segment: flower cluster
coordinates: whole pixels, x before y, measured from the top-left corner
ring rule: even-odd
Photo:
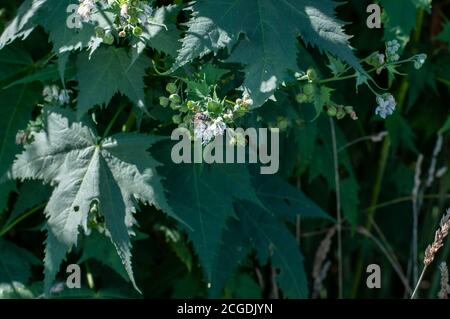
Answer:
[[[416,69],[420,69],[424,64],[427,58],[427,55],[425,54],[419,54],[413,57],[414,64],[414,68]]]
[[[77,13],[83,21],[87,22],[88,21],[91,19],[91,16],[96,6],[96,0],[80,0],[80,3],[78,8]]]
[[[253,101],[248,93],[244,93],[242,97],[237,99],[233,102],[223,99],[219,99],[214,88],[212,93],[206,96],[202,96],[195,100],[191,99],[184,102],[179,94],[179,87],[174,83],[168,83],[165,90],[170,94],[169,97],[163,96],[159,98],[161,106],[168,107],[177,112],[172,118],[173,123],[184,128],[190,129],[194,138],[200,139],[205,146],[216,137],[224,134],[226,129],[233,125],[234,121],[247,113],[249,109],[253,104]]]
[[[400,45],[397,40],[391,40],[393,41],[388,41],[386,44],[386,49],[385,54],[386,52],[386,58],[387,62],[394,62],[399,60],[400,58],[398,52],[400,48]]]
[[[52,85],[50,86],[45,86],[42,93],[44,98],[44,101],[50,104],[56,104],[54,105],[62,106],[69,103],[70,101],[70,96],[71,90],[61,89],[56,85]]]
[[[136,36],[140,36],[143,31],[143,27],[147,26],[150,22],[150,18],[153,13],[153,9],[151,5],[149,5],[147,1],[133,0],[109,0],[113,11],[117,12],[116,22],[120,37],[124,37],[130,32]]]
[[[381,118],[385,119],[387,116],[392,115],[395,110],[396,104],[394,97],[390,94],[383,94],[385,95],[380,95],[376,97],[377,103],[377,107],[375,111],[375,113],[381,117]]]
[[[221,136],[225,133],[227,126],[223,120],[221,116],[213,120],[202,113],[197,113],[194,117],[194,122],[193,120],[194,128],[194,134],[195,138],[201,140],[203,145],[208,144],[214,137]]]
[[[153,8],[147,1],[135,0],[80,0],[80,4],[78,8],[77,13],[84,22],[87,22],[91,20],[97,6],[103,10],[115,13],[114,26],[118,33],[119,37],[126,37],[129,33],[137,36],[141,35],[144,27],[151,23],[151,17],[153,13]],[[103,38],[105,43],[110,44],[114,41],[110,30],[105,30],[97,26],[96,31],[96,35],[101,38]]]

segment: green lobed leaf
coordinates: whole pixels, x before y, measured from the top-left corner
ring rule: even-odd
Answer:
[[[93,54],[91,59],[89,59],[88,53],[83,53],[78,57],[77,64],[78,71],[77,76],[79,87],[79,92],[77,106],[77,115],[79,119],[92,108],[96,105],[106,105],[117,92],[125,95],[138,106],[143,108],[144,94],[144,83],[143,79],[146,70],[150,65],[150,60],[141,55],[134,63],[125,49],[119,48],[101,48]]]
[[[16,134],[21,129],[25,129],[35,106],[41,97],[40,90],[40,86],[36,85],[27,85],[19,85],[8,90],[0,89],[0,101],[2,101],[2,105],[0,108],[0,177],[4,175],[11,165],[14,159],[16,154],[20,152],[21,147],[16,144]]]
[[[182,47],[179,52],[175,66],[179,67],[198,57],[201,57],[211,52],[217,53],[222,47],[230,49],[237,44],[227,62],[244,64],[246,77],[242,89],[249,91],[255,103],[253,107],[259,107],[268,99],[273,97],[274,92],[282,82],[288,79],[287,69],[297,70],[297,36],[301,36],[306,44],[316,46],[321,50],[328,51],[357,69],[362,70],[348,43],[349,37],[343,32],[343,26],[334,16],[335,2],[329,0],[319,1],[302,0],[298,1],[288,0],[277,1],[271,0],[244,0],[206,1],[202,0],[195,3],[193,7],[193,17],[187,25],[189,29],[182,41]],[[245,33],[245,38],[239,41],[241,33]]]
[[[47,0],[25,0],[19,8],[15,18],[11,21],[3,32],[0,37],[0,50],[17,39],[24,39],[28,37],[35,27],[35,21],[38,13],[42,8],[46,4]]]
[[[170,166],[166,165],[164,169],[167,180],[165,184],[168,191],[168,200],[175,213],[189,225],[188,234],[195,248],[203,267],[206,279],[211,282],[213,265],[219,248],[221,238],[228,219],[235,215],[233,205],[238,199],[246,199],[258,204],[259,201],[253,189],[250,176],[245,165],[233,164],[174,164]]]
[[[17,246],[9,241],[0,238],[0,283],[12,283],[17,282],[26,283],[29,279],[31,275],[31,266],[39,264],[40,262],[36,257],[26,250]]]
[[[22,179],[38,179],[56,185],[45,210],[48,220],[46,227],[48,233],[45,260],[46,290],[48,290],[66,253],[77,241],[80,227],[88,234],[88,220],[93,202],[97,202],[99,212],[104,218],[105,233],[112,241],[136,290],[131,264],[131,248],[130,235],[133,235],[132,226],[136,223],[133,216],[136,211],[138,201],[155,206],[170,214],[171,211],[166,202],[160,180],[154,168],[159,165],[146,151],[150,146],[162,138],[135,133],[117,134],[101,141],[95,131],[82,123],[72,121],[73,114],[68,112],[59,112],[46,110],[44,114],[46,118],[46,132],[33,134],[34,142],[26,146],[24,151],[13,164],[12,177]]]

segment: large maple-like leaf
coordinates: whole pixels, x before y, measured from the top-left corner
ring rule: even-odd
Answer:
[[[167,182],[166,186],[169,191],[168,200],[175,213],[189,225],[188,234],[192,241],[204,270],[206,279],[211,282],[213,264],[218,253],[222,234],[226,227],[227,220],[235,215],[233,204],[240,199],[246,199],[256,204],[260,204],[251,184],[250,176],[244,164],[178,164],[165,167]]]
[[[31,266],[34,264],[39,264],[40,262],[36,257],[26,250],[17,246],[14,244],[1,238],[0,239],[0,283],[9,283],[14,285],[18,282],[23,283],[27,283],[27,282],[31,276]]]
[[[87,52],[79,55],[77,63],[78,71],[77,76],[79,84],[79,91],[77,107],[78,117],[81,118],[88,110],[96,105],[102,105],[109,102],[114,95],[119,92],[127,96],[137,105],[143,107],[144,95],[144,83],[143,78],[145,74],[145,70],[150,66],[150,60],[142,55],[138,57],[134,63],[132,57],[128,55],[125,49],[109,48],[101,48],[94,53],[90,60]]]
[[[74,0],[59,0],[57,1],[48,1],[37,14],[37,22],[44,27],[49,34],[49,39],[53,44],[55,53],[60,54],[64,52],[80,49],[87,47],[95,40],[94,24],[84,23],[79,28],[69,24],[72,15],[75,16],[75,10],[70,13],[70,5],[75,5],[80,4]]]
[[[239,201],[235,206],[235,215],[237,219],[233,218],[229,220],[220,242],[220,247],[215,257],[212,274],[212,284],[209,293],[211,297],[218,297],[221,290],[236,268],[240,265],[251,250],[255,249],[261,263],[265,264],[270,258],[274,267],[280,270],[277,279],[285,296],[293,298],[305,298],[308,294],[306,275],[303,263],[303,258],[294,238],[284,222],[294,222],[298,216],[305,218],[316,218],[332,220],[330,216],[301,192],[277,176],[259,175],[254,174],[252,183],[258,197],[264,206],[258,206],[247,201]]]
[[[135,223],[133,215],[137,207],[137,201],[154,205],[166,212],[171,212],[166,202],[164,192],[155,168],[158,164],[146,151],[152,144],[162,138],[134,133],[118,134],[106,139],[100,139],[92,129],[82,123],[71,121],[73,114],[46,110],[46,132],[34,133],[34,142],[26,146],[24,152],[19,155],[12,168],[12,177],[23,179],[39,179],[54,184],[55,188],[45,209],[48,220],[46,227],[48,234],[45,260],[46,274],[46,288],[49,288],[67,251],[76,244],[80,227],[88,231],[88,217],[93,203],[97,203],[99,212],[104,218],[105,233],[112,241],[135,287],[131,265],[131,245],[129,236]]]
[[[17,39],[23,39],[29,36],[35,27],[35,22],[37,14],[48,0],[25,0],[19,8],[15,18],[11,21],[3,32],[0,37],[0,49]]]
[[[133,46],[135,50],[135,56],[137,56],[143,52],[147,45],[157,50],[173,56],[177,56],[177,51],[180,46],[180,42],[176,40],[180,39],[181,31],[177,29],[176,18],[181,8],[179,5],[170,5],[166,6],[163,6],[156,9],[151,19],[153,23],[146,24],[141,35],[138,39],[137,37]]]
[[[225,47],[230,48],[239,41],[240,36],[243,32],[246,36],[234,49],[227,61],[241,63],[245,65],[246,78],[243,84],[244,89],[250,91],[256,107],[261,106],[268,98],[272,96],[275,90],[284,80],[288,79],[287,69],[297,70],[297,53],[298,45],[297,38],[299,34],[306,44],[317,46],[321,50],[325,50],[340,58],[359,70],[361,68],[348,43],[349,37],[344,33],[342,24],[334,16],[335,2],[330,0],[234,0],[213,1],[199,0],[193,7],[194,17],[188,24],[189,28],[183,40],[175,66],[180,66],[196,58]]]

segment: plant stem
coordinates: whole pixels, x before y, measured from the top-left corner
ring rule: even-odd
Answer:
[[[104,132],[103,137],[104,138],[108,137],[109,134],[118,117],[123,110],[124,110],[127,105],[127,103],[121,103],[121,104],[111,120],[108,125]]]
[[[372,221],[376,212],[377,203],[379,196],[381,188],[388,157],[390,148],[390,139],[387,135],[383,142],[376,178],[371,198],[371,200],[368,212],[368,216],[365,228],[370,232],[372,225]],[[351,297],[355,298],[358,291],[359,283],[363,268],[363,255],[361,251],[357,259],[354,279],[353,282]]]
[[[375,206],[371,206],[367,208],[360,210],[360,212],[367,212],[371,210],[372,209],[378,209],[397,204],[410,201],[412,200],[412,196],[406,196],[402,197],[396,198],[395,199],[383,202],[376,205]],[[442,195],[438,194],[428,194],[423,196],[423,199],[441,199]],[[443,198],[450,199],[450,194],[447,194],[443,196],[445,197]]]
[[[136,121],[136,117],[134,113],[135,112],[131,112],[127,120],[123,126],[122,128],[122,132],[128,132],[130,131],[132,126],[134,125]]]
[[[414,299],[415,297],[421,282],[426,271],[427,267],[427,265],[425,265],[419,278],[416,285],[414,290],[411,296],[411,299]]]
[[[88,285],[89,288],[93,290],[95,289],[95,283],[92,272],[89,265],[88,261],[85,261],[86,271],[86,278]]]
[[[342,255],[342,226],[341,207],[340,190],[339,169],[339,165],[337,147],[336,135],[334,121],[330,116],[329,120],[330,122],[333,151],[334,167],[335,175],[336,199],[337,228],[338,248],[338,295],[339,299],[343,299],[343,278]]]
[[[4,236],[7,233],[19,223],[36,212],[45,207],[46,203],[41,204],[31,209],[25,213],[20,216],[9,224],[4,226],[2,230],[0,232],[0,237]]]

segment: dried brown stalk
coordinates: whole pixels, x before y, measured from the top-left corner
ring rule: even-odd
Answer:
[[[444,244],[444,240],[447,236],[450,230],[450,209],[448,209],[445,215],[441,219],[439,227],[436,231],[434,240],[432,244],[428,246],[425,252],[424,263],[424,267],[413,293],[411,299],[415,297],[416,293],[428,266],[433,262],[436,254],[439,250]]]
[[[437,297],[440,299],[448,299],[448,297],[450,293],[449,276],[447,264],[444,262],[442,262],[439,267],[439,268],[441,275],[441,280],[440,285],[441,287]]]
[[[332,227],[327,233],[323,240],[321,242],[316,252],[315,259],[314,259],[312,275],[314,282],[312,296],[312,298],[317,298],[319,293],[322,288],[322,283],[326,275],[326,268],[324,264],[330,249],[333,237],[338,227]]]

